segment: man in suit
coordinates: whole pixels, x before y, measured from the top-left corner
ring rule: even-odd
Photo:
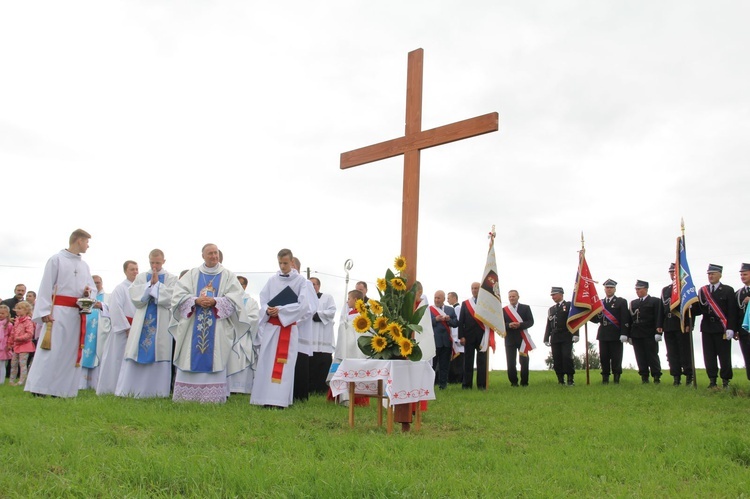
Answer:
[[[604,283],[605,297],[602,301],[603,310],[599,314],[591,319],[592,322],[600,324],[597,334],[602,372],[602,384],[609,384],[610,374],[614,375],[614,384],[619,384],[622,371],[623,345],[629,340],[630,314],[627,301],[623,298],[615,296],[617,282],[608,278]]]
[[[734,329],[737,325],[739,308],[736,299],[733,288],[720,283],[723,267],[715,264],[709,264],[707,271],[709,285],[703,286],[699,291],[700,311],[703,317],[701,322],[702,342],[705,367],[710,381],[709,388],[717,388],[717,374],[721,376],[723,388],[727,389],[733,376],[731,361],[731,341],[734,337]],[[717,359],[721,367],[720,372],[717,363]]]
[[[667,358],[670,368],[670,374],[674,380],[674,386],[679,386],[681,382],[681,377],[684,373],[686,380],[686,385],[691,386],[693,379],[693,366],[691,349],[692,341],[692,326],[694,322],[693,314],[690,314],[690,321],[686,324],[684,334],[681,328],[681,320],[678,314],[679,310],[671,311],[671,301],[675,278],[675,264],[671,263],[669,269],[671,284],[662,289],[661,297],[664,317],[663,326],[664,338],[667,351]]]
[[[454,351],[449,370],[448,381],[449,384],[462,384],[464,367],[463,365],[464,347],[459,341],[458,334],[458,329],[457,325],[451,329],[451,331],[453,342],[453,351]],[[453,308],[457,318],[460,314],[461,304],[458,300],[458,296],[456,292],[448,292],[446,299],[449,305]]]
[[[637,280],[635,287],[638,298],[630,302],[630,311],[632,320],[630,334],[640,375],[644,384],[649,383],[649,370],[655,384],[660,384],[661,372],[658,343],[662,341],[663,313],[662,304],[659,299],[648,295],[649,283],[641,280]]]
[[[573,343],[578,342],[579,338],[577,330],[573,335],[567,328],[567,320],[570,309],[570,302],[563,300],[564,292],[563,287],[551,287],[551,297],[555,303],[548,311],[547,322],[544,339],[545,346],[551,347],[554,367],[560,385],[565,385],[565,378],[567,374],[567,386],[574,386]]]
[[[436,356],[433,361],[433,367],[436,372],[436,383],[441,390],[447,388],[449,368],[453,351],[452,343],[451,328],[458,326],[458,321],[453,307],[444,305],[446,297],[444,290],[437,290],[434,296],[434,304],[429,307],[436,348]]]
[[[506,332],[505,343],[508,379],[513,387],[519,386],[516,365],[517,357],[521,367],[521,386],[528,386],[529,376],[529,359],[527,351],[529,347],[524,344],[523,334],[528,334],[528,329],[533,326],[534,321],[531,309],[528,305],[518,303],[519,295],[518,290],[510,290],[508,294],[509,305],[503,308],[503,312]]]
[[[480,282],[474,282],[471,286],[472,298],[463,302],[459,316],[458,327],[459,341],[465,347],[464,358],[464,375],[462,385],[462,389],[471,389],[473,385],[473,377],[475,353],[479,352],[476,356],[477,372],[477,388],[481,390],[486,389],[487,366],[487,357],[486,352],[481,352],[481,347],[482,339],[486,331],[489,334],[485,325],[474,317],[474,309],[480,287]]]
[[[742,263],[740,271],[740,277],[743,285],[736,293],[738,308],[738,317],[736,330],[739,335],[738,339],[745,362],[747,378],[750,380],[750,332],[742,327],[743,320],[750,300],[750,263]]]

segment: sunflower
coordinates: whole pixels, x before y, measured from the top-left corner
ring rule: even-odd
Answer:
[[[365,315],[358,315],[353,322],[353,326],[355,330],[359,333],[363,333],[369,330],[372,324],[369,318]]]
[[[370,311],[376,315],[381,315],[383,312],[383,308],[379,301],[374,300],[370,300],[369,299],[368,304],[370,308]]]
[[[390,323],[388,326],[388,332],[390,333],[391,337],[395,340],[402,337],[403,336],[402,331],[402,326],[397,323]]]
[[[399,341],[400,353],[403,357],[408,358],[412,353],[413,349],[413,345],[411,341],[407,338],[403,338]]]
[[[388,326],[388,318],[382,316],[377,318],[376,319],[374,323],[374,329],[378,331],[379,332],[383,332],[387,330]]]
[[[355,304],[355,309],[361,314],[365,314],[366,312],[366,306],[363,300],[362,299],[358,299]]]
[[[397,291],[404,291],[406,290],[406,286],[404,282],[401,278],[395,278],[391,279],[391,284],[393,288]]]
[[[399,256],[395,258],[394,263],[394,268],[399,272],[404,272],[406,269],[406,261],[405,257],[401,256]]]
[[[378,353],[382,352],[387,346],[387,341],[385,337],[378,335],[374,335],[371,341],[371,345],[374,351]]]
[[[381,293],[386,291],[387,286],[387,282],[386,279],[382,278],[377,278],[376,282],[377,288]]]

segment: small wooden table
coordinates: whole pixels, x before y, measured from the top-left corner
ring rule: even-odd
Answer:
[[[333,397],[345,392],[349,392],[349,425],[354,428],[354,396],[365,396],[378,399],[378,426],[382,426],[382,416],[383,400],[386,404],[387,416],[387,432],[391,434],[393,427],[393,405],[416,403],[416,420],[415,429],[419,430],[421,426],[421,414],[419,402],[423,400],[434,400],[434,371],[428,362],[424,361],[359,359],[344,359],[331,380],[330,385]]]

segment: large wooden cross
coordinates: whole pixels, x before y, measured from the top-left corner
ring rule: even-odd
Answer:
[[[417,276],[417,250],[420,170],[420,150],[499,130],[498,129],[498,112],[491,113],[424,131],[421,129],[423,69],[423,49],[419,48],[408,54],[405,136],[347,152],[341,154],[340,168],[344,169],[404,154],[401,248],[401,253],[407,260],[409,281],[413,283]]]

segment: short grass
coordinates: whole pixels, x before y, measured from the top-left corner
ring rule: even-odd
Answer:
[[[585,385],[581,374],[575,388],[560,388],[551,372],[532,372],[529,388],[510,388],[503,372],[493,372],[487,392],[465,391],[452,385],[431,402],[420,432],[387,434],[376,426],[375,407],[357,409],[357,427],[349,429],[346,409],[326,403],[320,395],[280,412],[249,406],[248,397],[233,395],[226,405],[173,404],[170,400],[131,400],[82,392],[77,399],[36,399],[9,385],[0,385],[0,497],[388,497],[750,497],[750,382],[739,379],[731,391],[708,391],[705,374],[700,373],[700,388],[641,385],[636,372],[625,372],[621,385]]]

